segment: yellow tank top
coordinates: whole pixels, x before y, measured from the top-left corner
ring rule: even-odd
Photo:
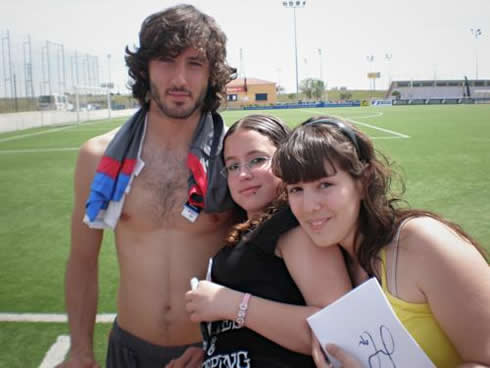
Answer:
[[[419,345],[437,367],[449,368],[455,367],[462,362],[462,360],[446,334],[442,330],[433,315],[428,304],[421,304],[409,303],[394,296],[388,291],[386,275],[386,256],[385,249],[381,249],[382,266],[381,270],[382,284],[382,288],[394,311],[401,322]]]

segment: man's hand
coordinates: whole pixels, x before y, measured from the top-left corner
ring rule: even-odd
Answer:
[[[164,367],[167,368],[200,368],[203,358],[203,352],[202,348],[194,347],[190,347],[178,358],[173,360]]]

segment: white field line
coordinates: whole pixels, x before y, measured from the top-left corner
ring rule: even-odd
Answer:
[[[52,368],[56,366],[65,360],[65,357],[69,350],[70,346],[70,337],[66,335],[59,335],[56,341],[49,349],[45,355],[39,367],[40,368]]]
[[[351,116],[345,119],[350,119],[354,118],[359,119],[372,118],[379,117],[385,114],[382,112],[373,112],[373,113],[366,115],[362,115],[362,114],[358,116],[357,115]],[[335,116],[337,115],[333,115],[331,116]]]
[[[75,123],[65,126],[58,128],[54,128],[34,133],[24,134],[12,136],[1,139],[0,138],[0,143],[6,142],[8,141],[17,140],[23,138],[40,135],[47,134],[64,130],[74,128],[80,127],[82,123],[84,127],[98,123],[98,121],[90,121],[92,122]]]
[[[369,124],[361,122],[347,118],[347,120],[353,123],[364,126],[387,133],[394,135],[400,138],[409,138],[411,137],[402,133],[397,132],[390,130],[382,128]]]
[[[59,148],[44,148],[46,149],[40,148],[28,149],[8,150],[0,150],[0,154],[6,154],[27,153],[40,153],[47,152],[68,151],[77,151],[81,148],[77,147],[63,147]]]
[[[70,126],[65,126],[60,128],[56,128],[38,132],[34,133],[18,135],[8,137],[1,139],[0,138],[0,143],[6,142],[8,141],[17,140],[23,138],[41,135],[60,131],[76,127],[78,125],[68,125]]]
[[[381,112],[375,112],[375,113],[367,115],[353,116],[348,118],[350,119],[355,117],[357,119],[373,118],[382,116],[385,113]]]
[[[67,314],[30,313],[0,313],[0,322],[35,322],[58,323],[64,323],[68,321]],[[101,314],[97,314],[96,319],[96,323],[112,323],[117,314],[103,313]]]
[[[360,115],[355,115],[355,112],[353,116],[357,119],[378,117],[384,115],[384,113],[382,112],[373,112],[369,114],[365,115],[361,115],[366,113],[362,112],[358,114]],[[311,113],[320,115],[325,114],[325,111],[312,110],[298,109],[298,111],[299,111],[310,114],[311,116]],[[345,117],[341,117],[336,115],[331,114],[327,114],[327,115],[334,116],[340,118],[344,118],[345,120]]]
[[[370,139],[375,140],[385,140],[396,139],[400,139],[403,137],[395,136],[370,136]]]
[[[411,137],[402,133],[401,133],[386,129],[382,128],[369,124],[357,121],[352,119],[348,117],[347,118],[339,116],[333,115],[332,116],[342,119],[345,119],[353,123],[371,128],[372,129],[384,132],[395,136],[398,138],[409,138]],[[363,118],[367,118],[378,117],[383,115],[383,112],[377,112],[372,115],[356,117],[356,119]],[[325,112],[323,112],[317,111],[299,110],[303,112],[321,114]]]

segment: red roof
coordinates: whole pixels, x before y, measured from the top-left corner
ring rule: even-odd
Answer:
[[[275,84],[275,82],[272,82],[264,80],[253,78],[246,78],[246,81],[247,85],[256,85],[271,84]],[[239,78],[234,80],[227,84],[227,87],[235,87],[244,86],[244,79]]]

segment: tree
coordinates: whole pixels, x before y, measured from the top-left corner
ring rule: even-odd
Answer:
[[[282,86],[278,84],[277,86],[276,84],[276,92],[279,96],[279,94],[283,94],[285,91],[285,87]]]
[[[343,91],[342,93],[341,91],[339,98],[340,96],[340,99],[345,101],[346,100],[350,100],[352,97],[352,93],[348,91]]]
[[[398,98],[399,100],[401,95],[399,91],[395,90],[390,94],[398,100]]]
[[[313,96],[316,99],[321,99],[323,96],[325,88],[324,82],[320,80],[311,78],[309,78],[302,80],[300,84],[300,88],[301,92],[309,99],[312,99]]]

